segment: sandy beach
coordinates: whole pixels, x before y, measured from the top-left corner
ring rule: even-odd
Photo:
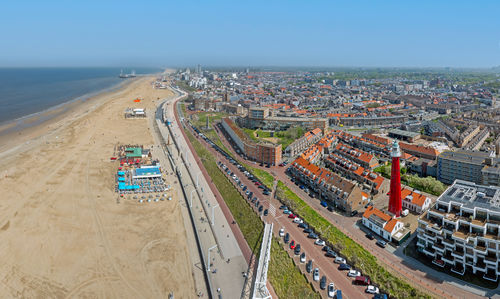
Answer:
[[[68,112],[38,126],[0,137],[0,281],[0,298],[167,298],[170,291],[174,293],[176,298],[189,298],[194,296],[194,283],[183,221],[176,192],[170,192],[174,200],[142,205],[130,200],[121,200],[118,205],[114,187],[114,176],[118,162],[109,162],[116,144],[142,144],[149,148],[154,142],[146,119],[124,119],[123,114],[126,107],[146,108],[152,114],[158,100],[172,94],[169,90],[154,90],[151,86],[153,77],[139,79],[118,91],[97,96],[71,108]],[[137,96],[144,99],[140,104],[132,102]]]

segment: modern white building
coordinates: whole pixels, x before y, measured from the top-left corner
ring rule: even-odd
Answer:
[[[472,182],[456,180],[437,200],[435,205],[419,218],[417,232],[418,241],[417,246],[419,251],[432,259],[437,264],[441,264],[445,267],[449,267],[452,272],[462,275],[467,271],[488,280],[497,281],[500,270],[500,187],[479,185]]]
[[[400,221],[372,206],[369,206],[365,211],[362,217],[362,224],[373,232],[382,237],[390,242],[397,233],[404,228],[404,224]]]

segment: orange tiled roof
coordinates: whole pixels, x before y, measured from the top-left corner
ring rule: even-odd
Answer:
[[[392,219],[384,226],[384,230],[385,230],[390,233],[391,233],[398,222],[398,220],[397,220],[393,218],[394,219]]]

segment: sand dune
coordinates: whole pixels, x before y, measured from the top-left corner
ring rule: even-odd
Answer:
[[[126,107],[134,107],[133,99],[141,96],[144,100],[139,106],[153,111],[158,98],[165,98],[171,92],[164,90],[153,90],[150,85],[152,78],[142,78],[119,92],[98,97],[77,108],[65,117],[24,134],[24,138],[12,139],[8,141],[10,149],[2,148],[0,164],[0,297],[51,298],[166,298],[171,290],[177,298],[193,297],[194,285],[190,260],[186,246],[186,236],[176,192],[171,192],[175,200],[141,205],[124,199],[117,205],[117,196],[114,192],[114,175],[117,165],[109,161],[115,145],[121,143],[152,145],[153,139],[148,128],[147,120],[123,119],[123,112]]]

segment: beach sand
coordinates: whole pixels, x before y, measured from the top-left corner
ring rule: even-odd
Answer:
[[[142,144],[148,147],[154,143],[146,119],[124,119],[123,112],[126,107],[146,108],[152,114],[158,98],[164,98],[172,93],[167,90],[154,90],[151,86],[152,78],[141,78],[118,91],[98,96],[73,107],[66,113],[38,126],[0,137],[0,298],[47,298],[167,298],[170,291],[174,293],[176,298],[193,298],[194,284],[184,225],[176,192],[169,191],[174,200],[156,203],[140,204],[131,200],[121,200],[118,205],[114,188],[114,174],[118,165],[110,160],[115,144]],[[140,104],[132,102],[137,96],[144,99]]]

